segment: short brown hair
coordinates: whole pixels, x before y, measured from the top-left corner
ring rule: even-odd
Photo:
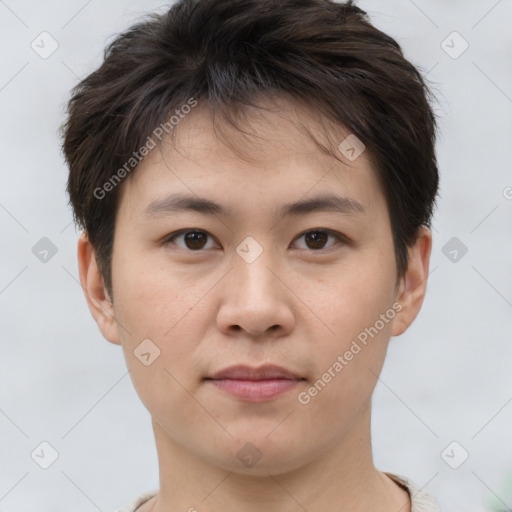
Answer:
[[[132,158],[135,151],[144,145],[157,126],[167,123],[169,113],[193,99],[209,104],[213,111],[231,119],[239,107],[252,104],[257,97],[286,94],[308,104],[325,117],[345,127],[364,143],[373,159],[388,204],[399,278],[407,269],[407,249],[415,242],[419,227],[430,224],[438,188],[438,172],[435,153],[436,120],[429,101],[434,98],[417,68],[405,58],[398,43],[371,24],[366,13],[349,1],[342,3],[325,0],[180,0],[163,14],[152,14],[115,38],[106,48],[102,65],[74,87],[62,131],[62,147],[69,169],[68,192],[76,223],[86,231],[93,246],[107,289],[112,297],[111,262],[116,213],[121,187],[112,187],[99,199],[97,191]]]

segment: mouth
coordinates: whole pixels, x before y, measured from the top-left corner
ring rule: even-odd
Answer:
[[[205,379],[206,382],[213,385],[216,389],[235,397],[243,401],[252,402],[261,402],[274,399],[297,386],[301,382],[306,380],[295,373],[280,366],[272,365],[267,365],[256,368],[248,366],[239,365],[229,367],[222,370]]]

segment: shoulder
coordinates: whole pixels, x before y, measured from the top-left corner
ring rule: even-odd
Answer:
[[[411,512],[440,512],[439,505],[434,497],[422,489],[411,480],[401,475],[385,473],[396,482],[407,490],[410,496],[412,506],[411,507]]]
[[[440,508],[435,498],[428,493],[424,491],[411,480],[403,476],[390,473],[385,473],[391,478],[407,490],[410,496],[412,505],[411,512],[440,512]],[[123,507],[119,508],[114,512],[135,512],[137,508],[156,495],[158,491],[153,491],[140,495]]]
[[[114,512],[134,512],[142,505],[157,494],[157,491],[151,491],[138,496],[125,506],[119,508]]]

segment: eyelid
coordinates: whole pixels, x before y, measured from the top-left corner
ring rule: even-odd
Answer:
[[[340,232],[326,228],[308,228],[295,237],[292,243],[309,233],[314,232],[319,232],[328,234],[337,239],[337,241],[345,244],[350,243],[349,238]],[[176,238],[189,232],[198,232],[203,233],[218,243],[217,239],[210,233],[204,229],[196,228],[185,228],[174,232],[164,237],[161,243],[165,245],[172,243]],[[336,243],[326,248],[316,249],[307,249],[309,248],[299,249],[314,253],[319,253],[328,251],[333,247],[335,247]],[[210,249],[201,249],[193,250],[184,248],[187,252],[196,253]]]
[[[173,243],[175,239],[181,236],[190,232],[197,232],[206,234],[209,238],[214,240],[218,243],[216,239],[212,234],[207,231],[203,229],[197,228],[185,228],[171,233],[163,238],[161,244],[166,245]],[[183,249],[189,252],[194,253],[199,253],[205,250],[210,250],[208,249],[202,249],[194,250],[183,248],[178,246],[178,248]]]
[[[302,237],[307,234],[313,232],[318,232],[325,233],[337,239],[337,241],[343,244],[347,244],[351,241],[346,236],[341,233],[337,231],[326,228],[308,228],[308,229],[299,234],[294,240],[294,242]],[[338,244],[334,244],[328,247],[320,249],[300,249],[305,250],[312,253],[317,253],[326,252],[334,248]]]

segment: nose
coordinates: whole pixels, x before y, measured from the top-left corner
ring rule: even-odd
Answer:
[[[276,338],[292,332],[295,322],[295,317],[293,305],[293,294],[286,285],[286,276],[278,270],[266,250],[254,261],[250,264],[236,254],[234,261],[234,267],[223,280],[222,300],[217,316],[217,325],[222,334],[231,335],[243,331],[253,337],[260,337],[266,339],[270,337]]]

